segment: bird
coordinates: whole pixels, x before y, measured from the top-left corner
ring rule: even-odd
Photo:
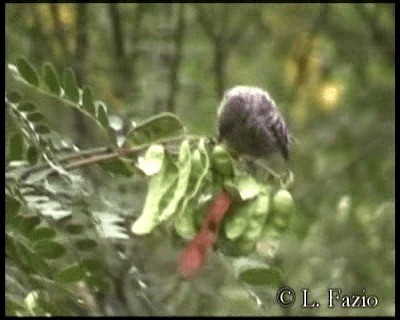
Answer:
[[[225,142],[228,147],[241,155],[246,155],[254,157],[267,159],[278,152],[285,160],[289,160],[289,152],[290,140],[287,126],[274,101],[271,97],[268,92],[259,87],[238,85],[226,91],[225,92],[217,113],[217,142]]]

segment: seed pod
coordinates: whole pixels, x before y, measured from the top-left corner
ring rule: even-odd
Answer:
[[[204,165],[203,162],[200,151],[197,149],[193,151],[191,160],[192,170],[192,174],[194,177],[198,177],[202,174]]]
[[[194,217],[194,210],[191,206],[187,206],[184,212],[182,212],[178,216],[175,221],[175,229],[177,232],[182,238],[189,239],[193,238],[197,232]]]
[[[181,203],[175,215],[176,216],[175,223],[175,229],[180,236],[186,239],[190,239],[194,237],[196,233],[196,220],[194,215],[197,210],[197,206],[199,203],[198,198],[206,184],[208,180],[207,178],[209,170],[210,163],[207,152],[205,146],[205,142],[202,138],[199,143],[198,148],[202,156],[202,172],[200,172],[199,176],[194,176],[192,170],[190,179],[195,178],[194,185],[193,187],[190,187],[190,193],[183,198]]]
[[[260,193],[255,200],[255,202],[252,214],[249,219],[249,223],[247,228],[245,232],[242,237],[246,240],[252,242],[256,243],[261,236],[264,224],[269,214],[270,210],[270,192],[271,188],[268,186],[264,186]]]
[[[159,217],[164,207],[164,203],[168,203],[175,189],[177,178],[177,169],[174,163],[167,157],[165,157],[160,172],[152,176],[150,180],[148,192],[142,212],[138,219],[132,224],[131,230],[134,234],[141,235],[150,233],[160,222]]]
[[[243,234],[247,227],[249,222],[249,217],[251,216],[251,212],[255,202],[254,200],[248,200],[250,201],[243,202],[238,205],[232,209],[232,214],[228,216],[224,224],[224,228],[225,234],[227,238],[232,240],[236,239]]]
[[[234,171],[233,170],[233,165],[231,157],[228,151],[221,145],[216,145],[213,150],[211,156],[212,160],[212,164],[215,170],[219,173],[226,177],[230,177],[233,176]]]
[[[281,189],[274,195],[273,200],[273,209],[274,215],[272,221],[272,225],[276,227],[279,230],[283,232],[288,228],[290,221],[291,217],[293,214],[295,209],[293,199],[290,193],[286,190]]]
[[[256,248],[257,243],[262,233],[264,225],[269,213],[270,203],[270,186],[262,186],[260,192],[257,197],[242,203],[233,208],[231,213],[224,224],[224,230],[227,239],[220,242],[220,247],[223,252],[228,255],[233,256],[247,255],[254,251]]]
[[[168,199],[168,203],[162,212],[159,217],[159,221],[162,222],[167,220],[171,218],[176,212],[178,207],[186,193],[188,186],[191,173],[191,152],[189,143],[186,139],[181,145],[181,147],[177,166],[179,171],[178,172],[177,183],[172,197]]]

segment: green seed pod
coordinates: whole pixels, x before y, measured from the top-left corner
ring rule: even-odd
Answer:
[[[198,149],[201,162],[200,171],[196,177],[194,173],[196,164],[193,164],[193,156],[195,152],[192,153],[191,164],[192,168],[190,180],[195,184],[186,189],[190,192],[184,196],[179,206],[175,215],[175,229],[180,236],[186,239],[193,238],[197,231],[196,228],[197,220],[195,216],[199,202],[199,197],[209,181],[208,179],[209,163],[210,163],[206,149],[204,139],[201,139],[198,146]]]
[[[193,151],[191,159],[192,170],[192,174],[194,177],[198,177],[202,174],[204,166],[200,151],[197,149]]]
[[[250,241],[257,242],[261,236],[264,224],[269,214],[270,210],[270,192],[271,188],[268,186],[264,186],[260,193],[255,200],[255,203],[248,227],[246,231],[243,235],[244,239]]]
[[[286,190],[281,189],[274,195],[273,200],[273,207],[274,215],[272,221],[272,225],[276,227],[279,231],[284,231],[288,228],[290,221],[295,209],[293,199],[290,193]]]
[[[220,242],[221,251],[226,255],[235,256],[247,255],[256,250],[256,246],[261,236],[265,222],[269,214],[270,208],[270,194],[271,186],[260,186],[260,193],[254,198],[241,203],[232,209],[232,212],[227,217],[224,228],[226,240]]]
[[[229,177],[233,176],[234,172],[232,160],[230,155],[228,151],[221,145],[216,145],[213,150],[211,155],[213,167],[215,168],[215,170],[224,176]]]
[[[184,213],[177,217],[175,221],[175,229],[180,236],[185,239],[191,239],[195,236],[197,232],[193,215],[194,211],[191,207],[187,207]]]
[[[160,172],[152,176],[149,183],[149,187],[144,206],[141,214],[132,225],[131,230],[135,235],[142,235],[150,233],[154,228],[158,226],[160,222],[159,217],[166,202],[168,204],[176,187],[177,177],[177,169],[175,165],[168,157],[164,157],[163,163]]]
[[[249,201],[243,202],[233,208],[231,214],[227,216],[226,220],[224,223],[224,228],[225,234],[227,238],[232,240],[236,239],[243,234],[247,227],[249,223],[249,218],[252,214],[252,211],[254,207],[255,201],[250,199]]]

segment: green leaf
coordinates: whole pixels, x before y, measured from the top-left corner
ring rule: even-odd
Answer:
[[[140,124],[131,130],[127,135],[125,142],[132,146],[155,142],[161,139],[179,135],[184,131],[184,127],[178,118],[174,114],[170,113],[162,113],[152,117],[146,121]]]
[[[102,102],[100,101],[96,103],[97,117],[98,120],[104,129],[109,127],[109,123],[107,113],[107,108],[105,104]]]
[[[279,287],[283,282],[281,274],[277,269],[263,268],[253,268],[255,269],[250,269],[243,272],[239,276],[239,280],[244,282],[248,284],[256,286],[256,285],[261,286]]]
[[[21,218],[19,225],[19,229],[21,232],[21,233],[26,235],[30,233],[34,228],[36,226],[41,222],[40,218],[36,215],[31,215],[33,216],[25,216]]]
[[[15,243],[15,240],[8,234],[10,233],[6,233],[5,242],[5,252],[7,257],[17,257],[17,251]],[[10,228],[10,226],[11,225],[7,224],[7,228]]]
[[[116,159],[105,162],[101,162],[100,165],[103,169],[113,174],[127,177],[132,176],[133,172],[133,171],[128,163],[128,162],[123,159]]]
[[[76,263],[67,267],[62,270],[57,274],[56,275],[56,279],[62,283],[70,283],[77,282],[84,279],[85,277],[85,270],[81,265]]]
[[[44,240],[47,239],[51,239],[55,237],[56,236],[56,232],[52,229],[47,227],[36,227],[28,236],[28,238],[34,241]]]
[[[91,89],[88,87],[84,87],[82,97],[82,103],[83,109],[84,109],[90,113],[92,115],[96,114],[95,113],[95,106]]]
[[[75,242],[76,245],[79,250],[85,251],[90,250],[96,247],[97,246],[97,242],[91,239],[83,239]]]
[[[49,63],[45,63],[43,69],[44,78],[46,85],[52,93],[56,94],[57,96],[61,95],[61,85],[57,74],[53,66]]]
[[[84,268],[92,273],[98,273],[102,271],[103,271],[104,267],[102,262],[100,260],[91,258],[86,258],[88,259],[83,259],[81,262],[82,267],[84,267]]]
[[[148,149],[145,154],[144,157],[139,157],[137,167],[143,171],[147,176],[151,176],[157,173],[161,170],[164,159],[165,154],[164,151],[164,147],[161,145],[153,145],[148,148]]]
[[[16,64],[18,70],[23,78],[29,83],[35,86],[39,86],[39,78],[36,71],[32,65],[24,59],[22,58],[18,58]]]
[[[92,277],[87,277],[85,280],[85,282],[88,286],[90,288],[96,292],[99,293],[109,294],[110,290],[110,283],[105,277],[91,276]]]
[[[17,103],[19,102],[21,98],[21,94],[17,91],[10,91],[12,92],[7,92],[7,99],[12,103]]]
[[[19,236],[19,240],[12,241],[13,245],[7,245],[7,250],[14,250],[14,255],[18,260],[22,269],[27,272],[44,273],[49,272],[49,267],[46,261],[40,256],[32,250],[31,246],[27,247],[25,243],[27,241],[21,241]],[[7,242],[11,242],[9,238]],[[22,239],[25,240],[27,239]]]
[[[12,134],[9,140],[8,147],[7,161],[19,160],[23,159],[24,155],[24,140],[22,135],[19,132]]]
[[[175,213],[180,202],[186,193],[187,190],[191,172],[191,154],[189,142],[188,140],[184,140],[181,145],[177,166],[179,170],[178,175],[178,181],[172,197],[168,202],[168,205],[164,209],[160,215],[159,220],[162,222],[169,219]]]
[[[17,215],[19,210],[21,206],[20,202],[13,197],[11,197],[7,195],[6,198],[6,208],[7,214],[16,215]]]
[[[36,108],[36,106],[31,102],[23,102],[19,104],[18,104],[17,108],[19,108],[17,109],[23,112],[31,112],[35,110]]]
[[[60,257],[64,255],[66,251],[66,249],[64,246],[57,242],[49,240],[41,240],[35,244],[35,249],[38,254],[45,258],[50,259],[55,259]]]
[[[265,286],[272,287],[276,288],[282,285],[283,281],[280,270],[270,267],[269,265],[259,261],[246,258],[239,258],[234,261],[234,267],[236,274],[240,281],[244,282],[249,285],[256,286]]]
[[[35,132],[37,132],[39,134],[46,134],[50,133],[50,129],[45,125],[41,124],[35,126]]]
[[[6,316],[16,316],[19,314],[23,314],[24,309],[25,311],[25,305],[19,300],[21,299],[14,299],[11,297],[6,293],[5,308],[6,313],[5,311]]]
[[[79,103],[79,89],[77,84],[75,75],[71,68],[69,68],[65,71],[64,75],[64,79],[63,83],[64,89],[66,95],[71,101],[75,103]]]
[[[27,161],[28,161],[30,165],[33,165],[37,163],[39,157],[39,153],[37,149],[35,147],[31,146],[29,146],[27,151],[26,154]]]
[[[231,240],[227,239],[224,237],[220,237],[217,242],[218,250],[222,252],[224,255],[229,256],[238,257],[242,256],[246,256],[250,254],[255,251],[256,247],[256,243],[253,241],[247,241],[242,238],[240,238],[235,240]]]
[[[163,163],[162,170],[152,177],[149,184],[149,187],[146,199],[142,213],[132,226],[131,231],[135,234],[142,235],[150,233],[160,222],[159,220],[160,210],[160,203],[163,197],[166,197],[168,192],[171,192],[177,181],[177,168],[169,158],[170,157],[165,157]]]
[[[46,118],[39,112],[32,112],[27,115],[27,119],[31,122],[39,122],[44,120]]]
[[[74,224],[69,224],[65,227],[68,233],[76,235],[76,234],[80,234],[84,232],[85,230],[84,226],[80,224],[72,223]]]

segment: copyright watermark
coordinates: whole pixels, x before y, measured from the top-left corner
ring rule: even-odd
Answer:
[[[327,288],[326,303],[321,303],[313,299],[311,289],[304,287],[302,287],[298,295],[299,296],[298,303],[301,308],[317,308],[324,306],[331,308],[339,307],[342,308],[373,308],[377,307],[379,303],[379,299],[376,295],[368,294],[366,287],[362,287],[360,291],[353,292],[352,294],[345,294],[341,288],[337,287]],[[294,305],[296,301],[296,291],[287,285],[280,287],[276,294],[276,301],[281,307],[288,308]]]
[[[279,305],[280,305],[283,307],[287,308],[291,307],[294,303],[296,299],[296,295],[294,290],[291,288],[287,286],[282,286],[278,291],[276,295],[276,299]]]

